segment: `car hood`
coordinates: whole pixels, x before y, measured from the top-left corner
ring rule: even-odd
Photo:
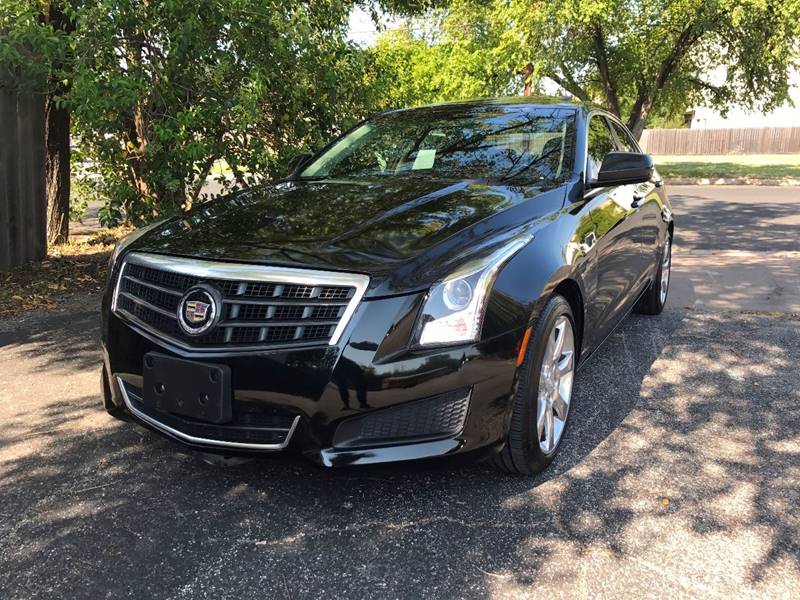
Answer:
[[[338,181],[286,182],[252,188],[200,205],[181,218],[169,220],[133,244],[132,250],[207,259],[365,273],[371,277],[367,295],[377,296],[403,293],[427,287],[461,258],[465,258],[489,238],[508,234],[560,209],[564,205],[564,187],[547,190],[532,186],[504,186],[471,181],[444,181],[432,179],[398,178],[391,181]]]

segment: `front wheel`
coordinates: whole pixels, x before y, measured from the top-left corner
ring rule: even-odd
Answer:
[[[648,289],[638,302],[635,308],[635,312],[650,315],[657,315],[661,313],[665,305],[669,289],[671,269],[671,252],[672,244],[671,236],[667,235],[665,240],[663,249],[659,254],[659,263],[654,280],[651,284]]]
[[[497,469],[513,474],[532,475],[541,471],[551,463],[557,452],[567,426],[577,357],[574,318],[569,304],[562,296],[554,295],[547,303],[535,325],[520,370],[516,391],[514,395],[511,422],[506,444],[502,451],[492,458],[492,465]]]

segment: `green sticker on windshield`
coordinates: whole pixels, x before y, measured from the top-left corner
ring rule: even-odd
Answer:
[[[422,149],[419,150],[412,166],[412,170],[416,170],[431,169],[434,165],[436,154],[436,149]]]

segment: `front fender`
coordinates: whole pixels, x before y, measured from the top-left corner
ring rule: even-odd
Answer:
[[[594,253],[583,242],[582,230],[586,228],[585,217],[571,214],[567,206],[546,226],[538,230],[531,242],[504,265],[495,282],[488,302],[483,331],[483,338],[489,338],[511,330],[518,329],[523,332],[525,326],[535,321],[547,300],[564,281],[571,281],[577,286],[582,298],[586,298],[592,287],[591,276],[594,271],[591,266]],[[585,314],[574,315],[580,322],[584,321]]]

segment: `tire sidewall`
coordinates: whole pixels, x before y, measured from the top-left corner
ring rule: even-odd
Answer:
[[[657,258],[657,266],[654,285],[653,287],[656,312],[659,313],[663,310],[669,297],[669,293],[671,285],[672,270],[671,265],[672,243],[671,236],[667,235],[663,245],[659,247]],[[667,292],[662,303],[661,296],[662,277],[663,269],[664,249],[666,244],[669,244],[670,271],[669,278],[667,285]]]
[[[662,247],[659,253],[658,264],[659,264],[657,276],[658,278],[658,294],[657,298],[659,303],[659,308],[663,309],[669,297],[669,292],[671,287],[672,269],[672,264],[671,257],[673,248],[671,235],[667,234],[664,244],[668,244],[668,248],[670,269],[669,278],[667,284],[667,292],[664,296],[663,303],[661,300],[661,278],[663,270],[664,254],[664,248]]]
[[[537,322],[526,353],[526,358],[522,368],[527,369],[527,385],[520,392],[525,394],[527,410],[525,415],[526,423],[526,437],[527,453],[530,465],[534,470],[538,471],[550,464],[559,450],[569,425],[571,413],[571,401],[570,407],[561,437],[551,452],[546,453],[540,448],[537,429],[539,381],[548,338],[552,333],[556,320],[561,316],[565,316],[570,322],[574,336],[576,331],[575,326],[575,320],[569,304],[563,297],[556,295],[549,300]],[[576,352],[573,360],[577,360],[577,340],[573,340]]]

